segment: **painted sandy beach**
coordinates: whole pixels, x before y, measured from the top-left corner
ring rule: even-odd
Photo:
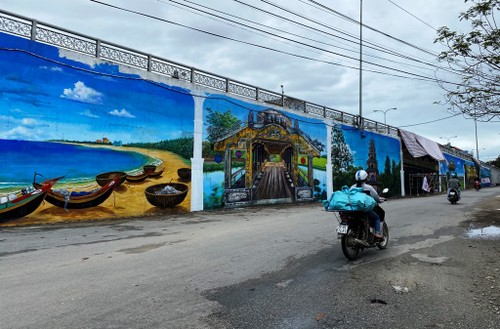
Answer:
[[[0,223],[0,227],[6,227],[43,224],[53,224],[66,222],[89,221],[119,218],[160,215],[165,215],[177,213],[186,213],[190,211],[190,195],[191,185],[190,181],[181,180],[177,173],[177,169],[189,166],[184,159],[173,153],[166,151],[155,150],[136,148],[127,148],[126,151],[132,151],[145,154],[158,159],[162,161],[165,169],[161,176],[148,178],[144,181],[135,183],[126,181],[114,191],[112,195],[104,202],[100,206],[83,209],[70,209],[66,210],[55,206],[45,201],[32,213],[26,217],[20,219],[9,221],[4,223]],[[189,192],[183,202],[175,207],[161,209],[150,204],[147,200],[144,192],[147,187],[158,184],[176,182],[186,184],[189,188]],[[64,185],[58,186],[57,183],[55,187],[64,187]],[[120,151],[124,148],[116,148]],[[113,146],[104,146],[109,147],[113,148]]]

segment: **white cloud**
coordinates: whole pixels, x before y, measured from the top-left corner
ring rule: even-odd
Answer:
[[[43,69],[55,72],[63,72],[62,68],[55,66],[40,66],[41,69]]]
[[[39,139],[38,135],[34,132],[34,130],[27,127],[21,126],[19,126],[12,129],[5,131],[0,135],[2,139],[26,140],[37,140]]]
[[[86,111],[80,112],[80,115],[85,116],[91,118],[96,118],[100,117],[92,113],[92,111],[88,109],[84,110]]]
[[[110,115],[121,117],[130,118],[135,118],[135,116],[130,113],[126,110],[125,109],[119,110],[115,109],[115,110],[109,112]]]
[[[64,89],[63,93],[60,97],[69,99],[86,103],[96,104],[101,102],[102,93],[99,92],[91,88],[86,86],[83,82],[79,81],[74,84],[74,89],[68,88]]]

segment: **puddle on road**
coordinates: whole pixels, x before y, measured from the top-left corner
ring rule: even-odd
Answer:
[[[500,227],[496,226],[487,226],[489,227],[477,228],[470,228],[466,234],[467,237],[475,239],[500,239]]]

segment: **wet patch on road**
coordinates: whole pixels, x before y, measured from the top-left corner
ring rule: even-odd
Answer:
[[[500,239],[500,227],[492,225],[492,226],[483,227],[477,228],[471,228],[466,232],[466,236],[473,239]]]
[[[465,236],[471,239],[500,240],[500,209],[498,209],[498,200],[490,199],[482,203],[470,213],[470,220],[462,224],[467,228]]]

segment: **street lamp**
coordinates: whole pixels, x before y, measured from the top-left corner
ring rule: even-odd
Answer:
[[[374,112],[382,112],[384,115],[384,124],[386,124],[386,115],[388,111],[393,110],[397,110],[397,108],[395,107],[391,108],[390,108],[386,110],[374,110]]]
[[[438,137],[441,139],[446,139],[447,141],[448,146],[450,143],[450,139],[455,138],[457,138],[456,134],[455,136],[447,137]]]

